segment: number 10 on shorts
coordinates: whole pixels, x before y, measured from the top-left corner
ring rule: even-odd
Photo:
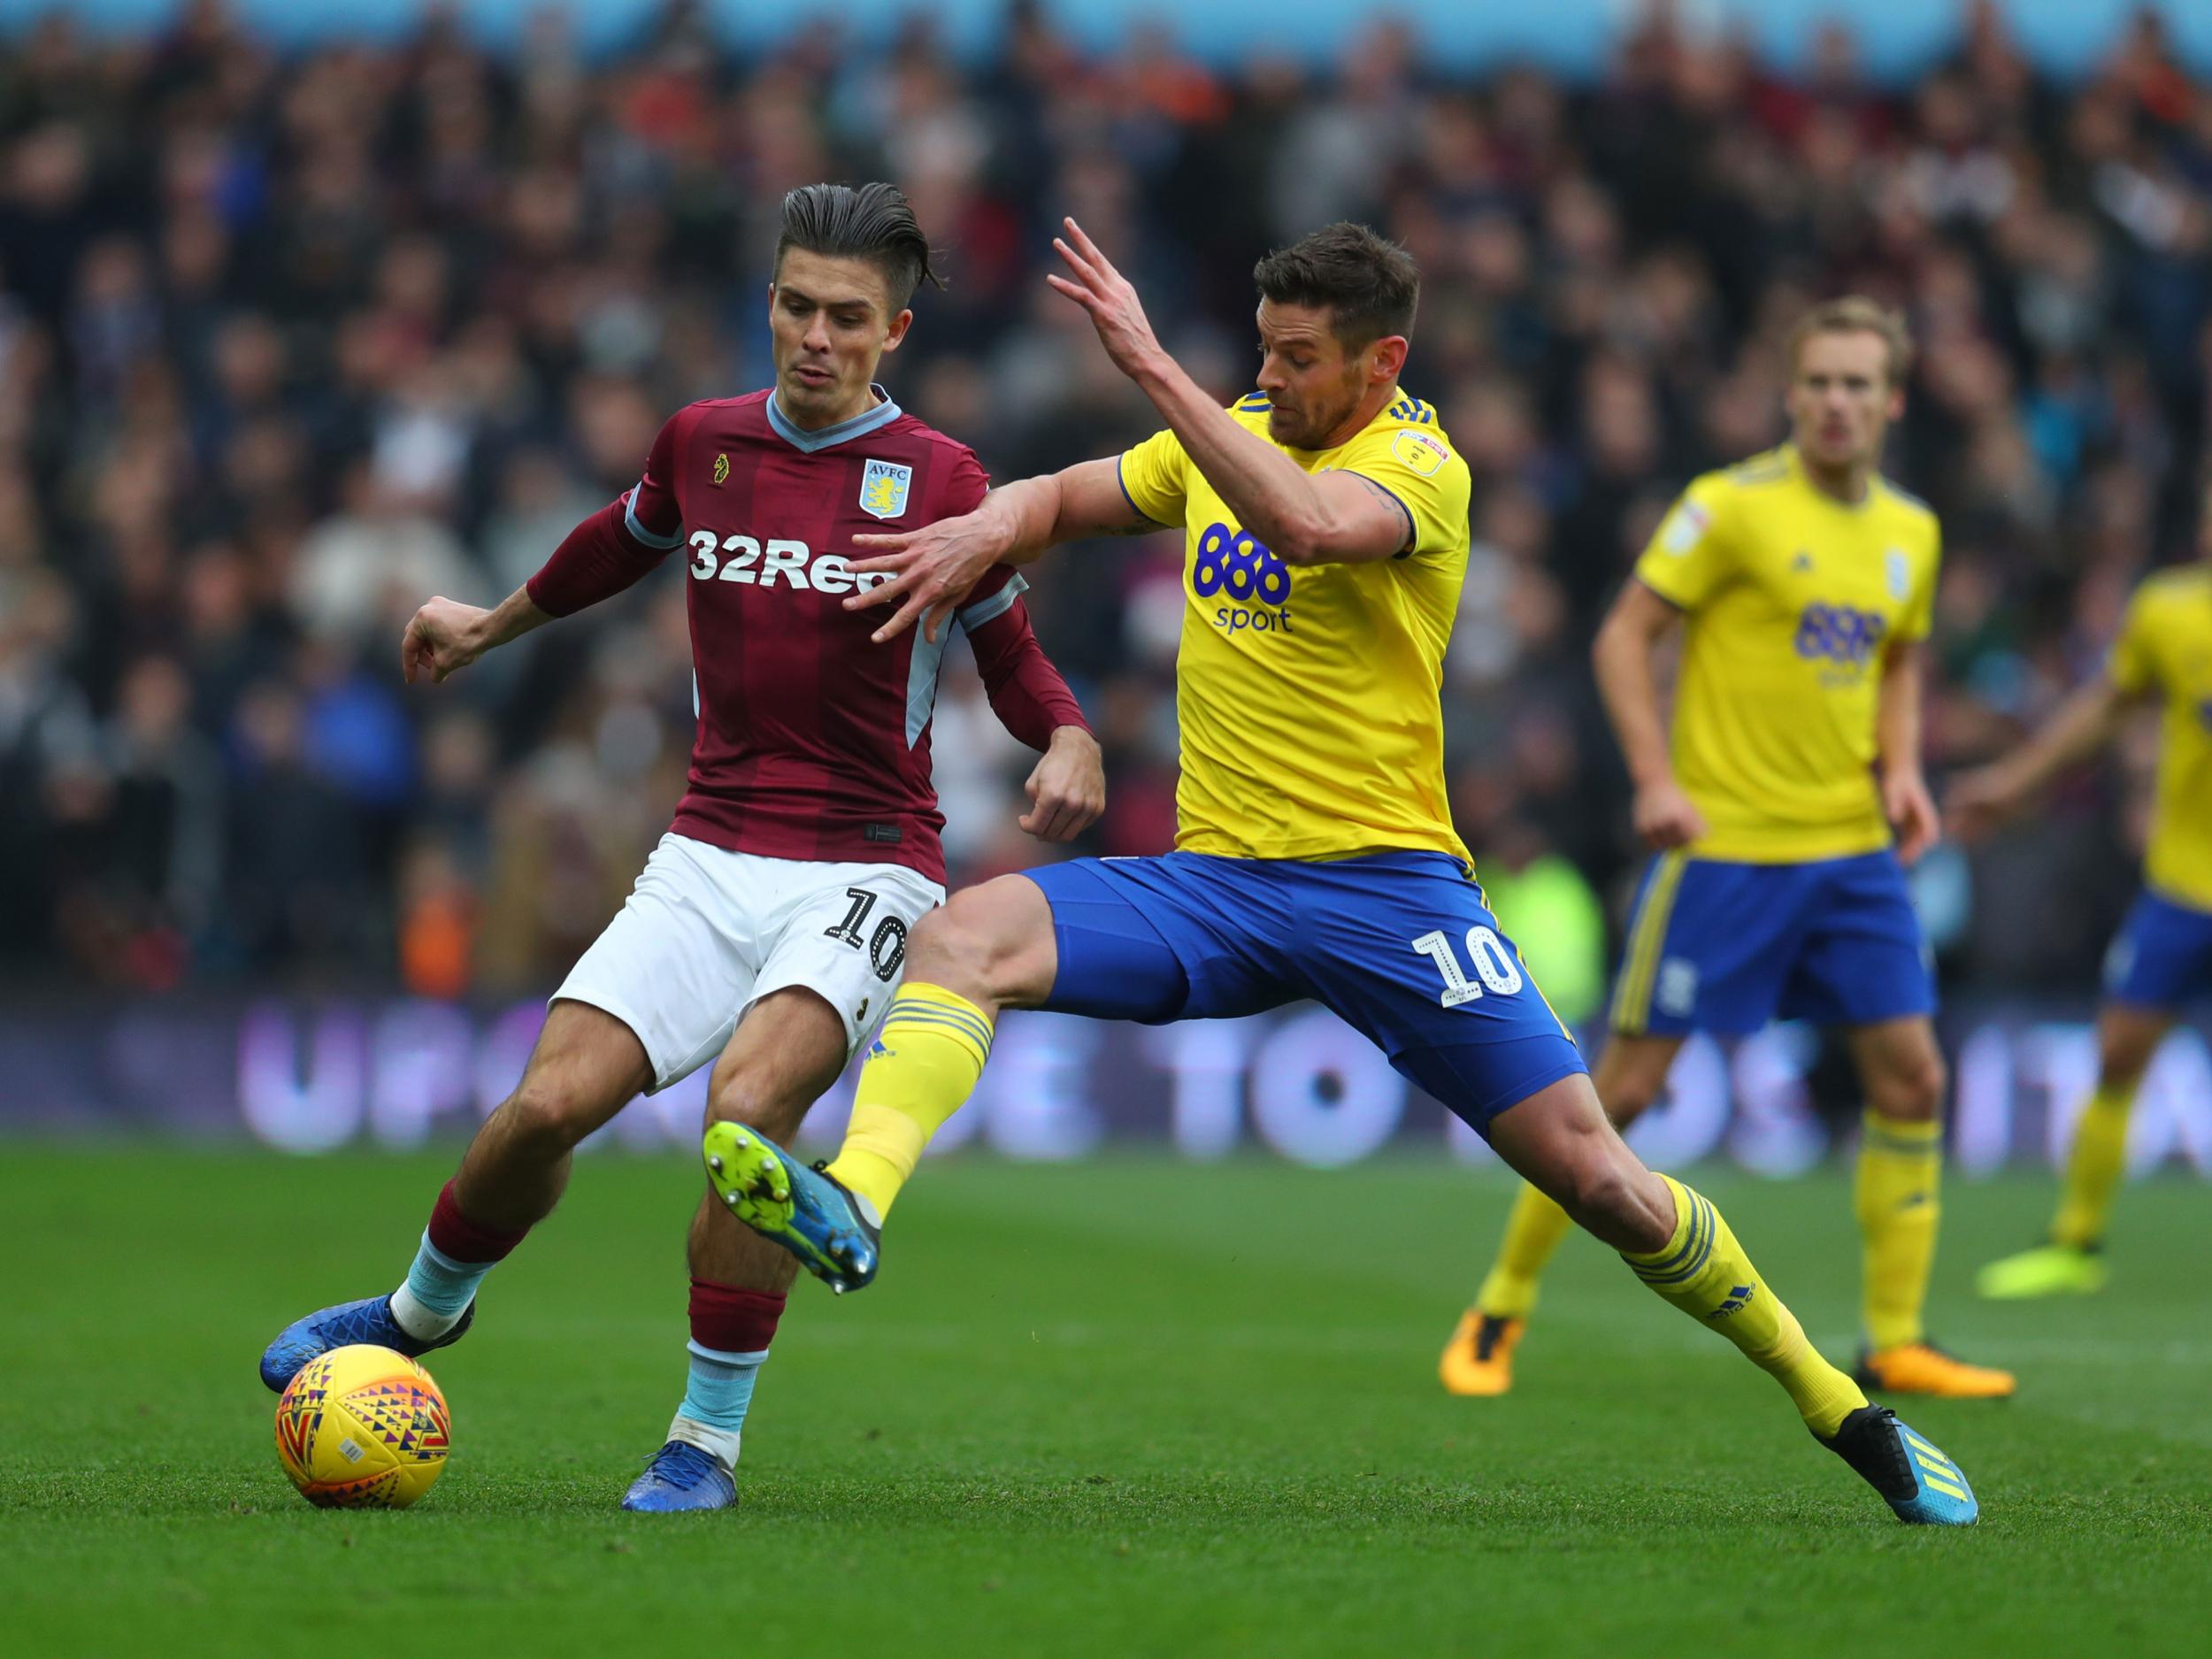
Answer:
[[[1442,1007],[1449,1009],[1483,997],[1486,989],[1499,995],[1517,993],[1525,982],[1517,963],[1497,934],[1487,926],[1471,926],[1465,936],[1466,949],[1481,984],[1472,982],[1461,967],[1448,936],[1441,931],[1432,931],[1409,941],[1412,949],[1432,959],[1440,972],[1444,982],[1440,1000]]]

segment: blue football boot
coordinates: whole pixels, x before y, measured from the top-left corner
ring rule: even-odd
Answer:
[[[1869,1405],[1850,1412],[1833,1438],[1822,1440],[1880,1494],[1902,1522],[1939,1525],[1971,1525],[1978,1519],[1978,1504],[1960,1468],[1929,1441],[1899,1420],[1890,1409]]]
[[[380,1345],[414,1359],[457,1341],[472,1322],[474,1304],[472,1299],[451,1329],[437,1338],[424,1341],[408,1333],[393,1315],[389,1294],[326,1308],[288,1325],[265,1349],[260,1362],[260,1378],[270,1390],[281,1393],[296,1372],[311,1360],[339,1348],[357,1344]]]
[[[762,1236],[780,1246],[836,1293],[866,1286],[877,1273],[879,1256],[879,1223],[868,1213],[864,1202],[828,1174],[821,1164],[809,1168],[763,1136],[738,1123],[717,1122],[706,1131],[702,1148],[710,1185],[733,1214]]]
[[[649,1459],[646,1469],[626,1490],[620,1506],[626,1512],[669,1513],[733,1509],[739,1501],[733,1477],[713,1455],[688,1442],[671,1440]]]

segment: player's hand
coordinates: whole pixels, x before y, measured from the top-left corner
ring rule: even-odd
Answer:
[[[490,613],[482,608],[437,596],[420,607],[407,625],[403,636],[403,673],[407,683],[413,684],[420,674],[425,674],[438,683],[477,659],[486,649],[484,624]]]
[[[1020,828],[1045,842],[1070,841],[1097,820],[1105,807],[1105,787],[1101,750],[1094,738],[1080,726],[1068,726],[1056,728],[1048,749],[1026,781],[1025,787],[1032,809],[1017,821]]]
[[[1118,272],[1072,218],[1063,219],[1066,235],[1053,243],[1068,269],[1068,274],[1048,273],[1047,284],[1086,310],[1110,360],[1126,374],[1134,375],[1164,355],[1133,286]]]
[[[1666,850],[1693,843],[1706,834],[1709,827],[1699,810],[1671,777],[1640,787],[1635,793],[1632,812],[1635,831],[1654,850]]]
[[[1956,778],[1947,790],[1943,809],[1955,833],[1964,840],[1976,841],[1986,835],[2019,810],[2018,795],[1999,766],[1984,766]]]
[[[1886,774],[1881,782],[1884,810],[1896,837],[1896,852],[1901,862],[1908,865],[1914,864],[1942,837],[1941,823],[1938,810],[1922,777],[1916,770]]]
[[[859,575],[889,572],[891,580],[857,590],[842,603],[848,611],[899,602],[899,609],[871,636],[875,643],[887,642],[918,622],[931,643],[984,575],[999,561],[1009,545],[1002,523],[987,501],[973,512],[933,523],[912,532],[855,535],[854,545],[873,555],[854,565]]]

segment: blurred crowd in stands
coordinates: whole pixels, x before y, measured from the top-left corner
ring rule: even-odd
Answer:
[[[1225,401],[1250,383],[1253,259],[1329,219],[1364,219],[1411,247],[1426,277],[1407,388],[1433,403],[1474,473],[1474,549],[1445,691],[1455,812],[1502,913],[1558,1000],[1586,1010],[1638,853],[1586,663],[1592,626],[1668,502],[1694,473],[1780,439],[1778,339],[1809,299],[1855,288],[1907,308],[1921,352],[1887,470],[1939,510],[1947,536],[1928,742],[1935,772],[1986,755],[2096,666],[2133,580],[2190,549],[2212,367],[2212,90],[2177,68],[2154,20],[2065,86],[2034,74],[1991,11],[1969,9],[1959,55],[1902,90],[1863,80],[1840,31],[1799,80],[1654,12],[1591,86],[1509,68],[1467,85],[1433,80],[1411,35],[1379,23],[1325,76],[1263,54],[1220,73],[1145,27],[1110,57],[1079,55],[1031,6],[1011,5],[995,62],[956,64],[924,25],[865,49],[823,27],[764,57],[735,57],[681,4],[609,61],[581,59],[551,13],[506,58],[434,22],[406,43],[280,56],[209,0],[156,36],[94,40],[56,17],[0,51],[0,973],[42,985],[400,984],[431,996],[546,987],[612,913],[679,795],[691,726],[683,586],[672,567],[602,610],[544,630],[434,689],[400,683],[400,626],[434,593],[490,603],[524,580],[574,522],[632,482],[660,419],[684,402],[765,385],[764,292],[780,192],[799,181],[892,177],[908,189],[950,273],[885,371],[893,395],[1010,478],[1115,450],[1156,424],[1041,276],[1056,217],[1072,211],[1137,283],[1164,340]],[[1971,863],[1939,856],[1921,894],[1953,986],[2080,987],[2131,884],[2147,754],[2139,747]],[[1179,538],[1068,549],[1039,573],[1033,611],[1106,742],[1112,802],[1083,851],[1153,851],[1171,840]],[[949,662],[935,746],[956,880],[1035,861],[1013,821],[1026,758]]]

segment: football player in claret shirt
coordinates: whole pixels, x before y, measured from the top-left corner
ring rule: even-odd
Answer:
[[[2010,1394],[2011,1375],[1958,1360],[1929,1342],[1921,1319],[1937,1233],[1945,1070],[1931,1020],[1935,995],[1903,871],[1939,833],[1920,762],[1921,642],[1928,632],[1939,552],[1934,515],[1876,471],[1888,424],[1901,413],[1909,345],[1901,320],[1855,297],[1818,306],[1800,321],[1790,343],[1791,443],[1693,482],[1645,550],[1597,637],[1596,677],[1635,787],[1634,827],[1656,852],[1637,896],[1595,1083],[1616,1123],[1625,1124],[1655,1101],[1689,1032],[1747,1035],[1778,1014],[1842,1030],[1866,1095],[1854,1205],[1863,1241],[1862,1386],[1961,1398]],[[1502,1394],[1540,1273],[1571,1220],[1542,1191],[1522,1191],[1495,1263],[1441,1358],[1445,1386],[1465,1394]],[[1670,743],[1653,665],[1660,641],[1679,626],[1686,635]]]
[[[865,1284],[877,1269],[881,1221],[930,1136],[976,1086],[1001,1008],[1030,1007],[1149,1022],[1244,1016],[1309,997],[1335,1010],[1605,1242],[1659,1295],[1733,1343],[1786,1388],[1805,1424],[1908,1521],[1963,1525],[1978,1513],[1963,1476],[1816,1353],[1709,1200],[1642,1165],[1609,1125],[1578,1052],[1492,915],[1448,815],[1442,754],[1440,668],[1468,560],[1470,475],[1425,402],[1401,388],[1419,281],[1408,253],[1356,224],[1331,226],[1258,265],[1260,367],[1256,390],[1224,411],[1161,349],[1133,288],[1071,220],[1052,286],[1086,311],[1110,358],[1152,401],[1166,428],[1129,451],[995,489],[976,513],[872,539],[896,579],[849,603],[901,602],[887,636],[965,603],[1002,562],[1029,562],[1064,540],[1172,526],[1187,538],[1177,704],[1182,748],[1177,850],[1158,857],[1073,861],[963,891],[915,934],[910,977],[863,1071],[850,1131],[836,1160],[814,1171],[743,1125],[717,1125],[703,1145],[713,1184],[740,1215],[842,1288]]]
[[[2023,809],[2051,781],[2109,744],[2130,710],[2156,701],[2163,705],[2154,810],[2145,863],[2145,887],[2107,957],[2104,1001],[2099,1013],[2100,1073],[2079,1119],[2065,1166],[2062,1195],[2046,1243],[1986,1265],[1978,1279],[1981,1294],[2004,1300],[2090,1292],[2101,1288],[2108,1275],[2101,1248],[2113,1196],[2124,1165],[2129,1118],[2144,1072],[2185,1003],[2212,992],[2212,488],[2206,489],[2199,533],[2200,560],[2147,578],[2137,591],[2103,673],[2078,690],[2039,733],[2010,756],[1956,780],[1948,805],[1962,834],[1978,835]]]
[[[624,590],[673,555],[686,581],[698,719],[687,792],[626,903],[557,991],[520,1083],[482,1126],[435,1206],[406,1281],[394,1293],[322,1310],[288,1326],[264,1354],[261,1376],[275,1390],[319,1352],[365,1341],[419,1356],[457,1340],[471,1322],[478,1283],[558,1201],[575,1146],[641,1091],[660,1090],[710,1062],[709,1120],[739,1118],[785,1138],[887,1014],[916,925],[944,899],[941,819],[932,785],[929,733],[944,636],[879,641],[844,599],[883,578],[856,573],[855,535],[965,514],[984,499],[987,480],[970,449],[905,413],[873,382],[878,361],[904,338],[930,250],[902,195],[879,185],[804,187],[787,196],[768,304],[777,381],[772,389],[683,408],[658,433],[638,486],[578,526],[523,589],[491,611],[434,598],[412,618],[402,644],[406,678],[442,680],[495,646]],[[657,1510],[732,1506],[741,1429],[795,1266],[704,1198],[690,1227],[690,1379],[667,1440],[625,1497],[624,1508]],[[1044,757],[1031,775],[1024,828],[1045,841],[1069,840],[1103,810],[1101,758],[1075,700],[1033,638],[1015,572],[1000,566],[978,583],[956,612],[1000,719]]]

